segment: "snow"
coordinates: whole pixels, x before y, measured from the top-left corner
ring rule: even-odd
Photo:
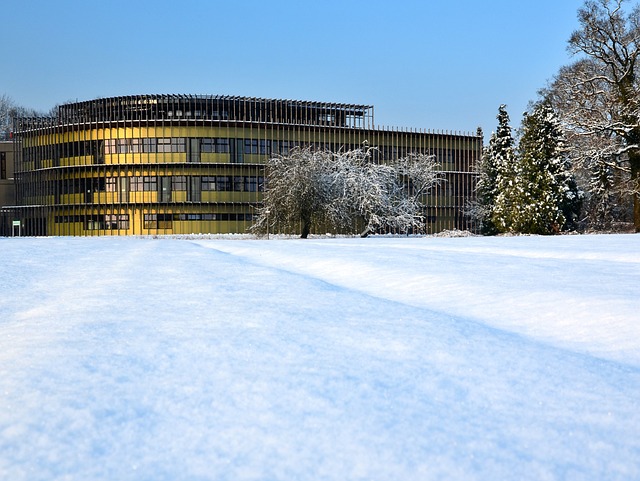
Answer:
[[[111,238],[56,238],[0,239],[0,479],[23,480],[293,480],[450,480],[562,480],[640,479],[640,237],[633,235],[602,236],[321,239],[267,240]]]

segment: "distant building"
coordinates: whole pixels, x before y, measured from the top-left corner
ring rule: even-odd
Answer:
[[[13,142],[2,136],[0,139],[0,209],[4,206],[15,205],[14,170],[14,151]],[[0,235],[11,235],[10,227],[11,223],[2,222],[0,225]]]
[[[428,232],[475,228],[463,212],[464,205],[474,194],[475,177],[473,166],[481,154],[482,136],[374,127],[372,106],[361,105],[219,96],[167,95],[143,95],[99,99],[59,106],[57,118],[20,118],[15,126],[15,202],[4,202],[0,215],[2,232],[6,235],[13,221],[20,220],[23,235],[127,235],[213,233],[243,233],[252,224],[256,207],[261,203],[264,186],[264,162],[272,154],[285,154],[294,146],[312,146],[330,150],[358,148],[365,142],[379,150],[380,162],[417,151],[436,155],[446,180],[430,194],[426,215]]]

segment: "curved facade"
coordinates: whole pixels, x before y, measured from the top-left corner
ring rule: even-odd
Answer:
[[[374,128],[372,106],[217,96],[163,95],[144,95],[99,99],[60,106],[57,118],[18,118],[14,138],[15,152],[16,206],[3,209],[3,224],[20,218],[25,235],[147,235],[209,233],[244,233],[252,223],[256,206],[260,205],[264,184],[264,162],[270,155],[287,153],[292,147],[310,145],[333,150],[359,147],[365,142],[378,148],[382,161],[414,151],[434,154],[445,173],[445,182],[430,194],[428,210],[428,231],[473,228],[461,212],[464,204],[473,194],[475,179],[472,167],[481,154],[482,136]]]

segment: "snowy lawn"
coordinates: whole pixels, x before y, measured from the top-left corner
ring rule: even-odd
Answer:
[[[551,480],[640,480],[640,235],[488,238],[390,238],[291,240],[193,240],[121,238],[74,238],[0,239],[0,479],[15,480]]]

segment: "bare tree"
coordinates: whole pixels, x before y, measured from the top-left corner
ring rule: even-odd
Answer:
[[[365,146],[363,148],[336,152],[317,150],[312,147],[294,149],[287,155],[275,156],[268,161],[266,168],[266,188],[263,205],[258,211],[256,222],[252,228],[253,232],[300,231],[301,237],[306,238],[314,227],[324,226],[343,231],[348,231],[358,225],[363,225],[362,237],[382,229],[405,233],[412,231],[419,232],[424,229],[424,200],[428,190],[436,184],[440,178],[433,156],[415,153],[396,160],[378,163],[373,159],[377,149]]]
[[[277,229],[283,231],[300,232],[302,238],[307,238],[313,225],[321,222],[326,216],[333,195],[331,191],[331,153],[310,148],[300,148],[296,147],[286,155],[277,155],[270,158],[266,166],[266,181],[263,205],[258,211],[258,218],[252,229],[256,232],[268,232]]]
[[[0,95],[0,138],[8,139],[10,133],[13,129],[13,120],[17,117],[29,117],[44,116],[44,114],[33,109],[29,109],[21,106],[15,103],[12,98],[5,94]]]

